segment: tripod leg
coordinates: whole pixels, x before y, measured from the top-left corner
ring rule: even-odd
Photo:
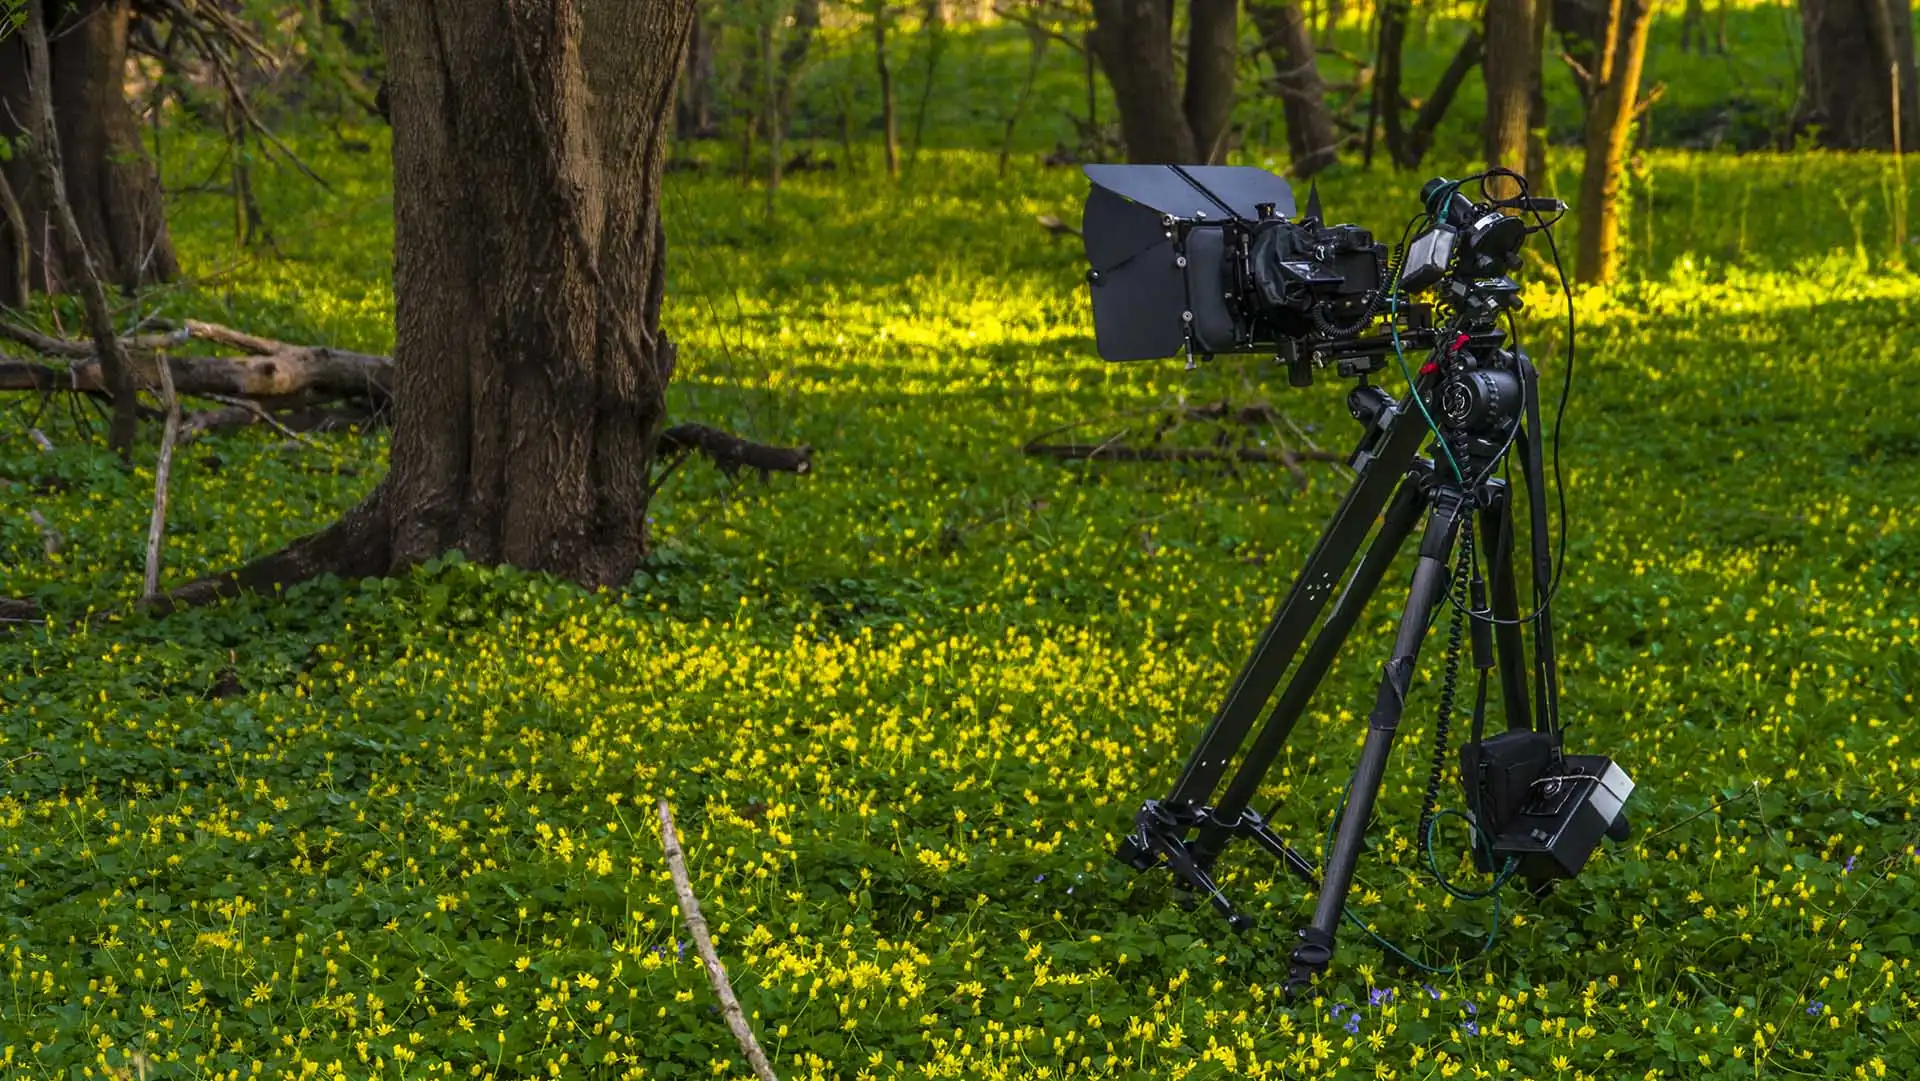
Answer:
[[[1513,561],[1514,526],[1511,492],[1502,487],[1481,514],[1481,534],[1490,540],[1488,555],[1488,583],[1492,611],[1497,621],[1494,626],[1497,659],[1508,729],[1532,728],[1533,722],[1526,684],[1524,642],[1518,621],[1519,611]]]
[[[1401,716],[1418,653],[1433,613],[1444,597],[1450,575],[1449,556],[1463,511],[1459,494],[1445,490],[1438,495],[1423,536],[1419,559],[1390,660],[1384,665],[1362,750],[1348,793],[1334,845],[1322,873],[1322,886],[1312,923],[1300,932],[1302,943],[1291,952],[1292,967],[1287,986],[1292,993],[1304,990],[1331,961],[1337,931],[1372,811]]]
[[[1200,866],[1210,868],[1233,833],[1228,827],[1237,821],[1253,799],[1266,772],[1284,746],[1289,735],[1388,570],[1393,559],[1416,524],[1426,504],[1417,476],[1405,478],[1388,508],[1378,534],[1334,604],[1325,621],[1232,778],[1209,823],[1200,830],[1193,853]]]
[[[1179,808],[1195,808],[1208,802],[1227,768],[1320,613],[1333,586],[1338,582],[1415,457],[1428,428],[1419,410],[1404,404],[1378,442],[1378,449],[1336,511],[1268,627],[1182,771],[1166,803]],[[1122,858],[1129,858],[1124,844]]]
[[[1558,697],[1559,686],[1551,614],[1545,601],[1552,587],[1553,569],[1552,543],[1548,535],[1543,456],[1543,433],[1538,392],[1538,373],[1523,355],[1520,362],[1526,418],[1520,437],[1524,477],[1527,485],[1532,539],[1532,568],[1535,604],[1540,610],[1535,623],[1534,659],[1537,720],[1536,727],[1539,731],[1557,734],[1559,730]]]

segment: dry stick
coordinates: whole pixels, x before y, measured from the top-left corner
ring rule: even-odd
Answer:
[[[109,443],[124,457],[130,454],[138,419],[130,363],[116,333],[99,276],[67,194],[52,102],[50,58],[42,0],[28,0],[28,16],[25,33],[30,62],[30,94],[34,125],[33,156],[53,206],[67,254],[79,264],[81,290],[90,327],[107,377],[108,389],[114,399],[114,414]]]
[[[663,798],[657,802],[663,843],[681,909],[716,994],[720,1000],[725,1018],[743,1053],[760,1081],[778,1081],[777,1077],[754,1036],[730,984],[724,967],[713,946],[706,923],[693,892],[669,803]]]
[[[1907,207],[1908,203],[1903,156],[1901,104],[1900,66],[1896,63],[1890,66],[1891,128],[1896,184],[1894,193],[1895,241],[1896,261],[1904,264],[1908,223]]]
[[[59,533],[38,510],[31,510],[28,515],[31,522],[41,531],[43,547],[46,555],[51,558],[59,554],[62,546],[62,539]]]
[[[181,423],[181,413],[169,366],[163,361],[157,365],[167,416],[156,469],[155,492],[147,548],[143,599],[150,602],[158,596],[161,550],[164,538],[171,462]]]

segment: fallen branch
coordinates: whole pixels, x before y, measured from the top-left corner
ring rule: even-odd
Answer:
[[[258,400],[287,399],[311,393],[331,397],[365,397],[381,403],[391,395],[392,359],[325,347],[288,345],[275,352],[244,357],[166,357],[166,363],[179,394],[202,397],[221,395]],[[28,361],[0,361],[0,391],[31,391],[45,393],[68,391],[112,393],[98,359],[77,359],[64,369]],[[136,383],[150,387],[159,385],[159,357],[149,352],[134,352],[132,367]]]
[[[725,1020],[759,1081],[777,1081],[777,1077],[753,1034],[732,988],[724,967],[713,946],[706,922],[693,892],[669,802],[663,798],[657,802],[663,845],[681,910],[715,992],[721,1003]]]
[[[1023,450],[1027,455],[1065,460],[1220,462],[1272,463],[1282,465],[1290,471],[1299,489],[1305,491],[1308,477],[1300,465],[1304,462],[1345,463],[1345,457],[1336,453],[1318,450],[1297,451],[1290,449],[1271,451],[1259,448],[1242,447],[1226,449],[1196,448],[1136,447],[1116,442],[1097,444],[1057,444],[1029,443]]]
[[[1114,443],[1100,444],[1030,444],[1024,450],[1028,455],[1066,460],[1169,461],[1230,461],[1292,465],[1304,462],[1345,462],[1344,456],[1328,451],[1270,451],[1259,448],[1143,448]]]
[[[0,337],[7,338],[45,355],[74,359],[91,358],[97,356],[97,343],[50,336],[30,328],[7,322],[0,322]],[[118,340],[123,349],[131,351],[148,351],[175,347],[188,341],[190,336],[185,330],[162,334],[120,337]]]
[[[804,474],[810,472],[812,450],[809,446],[785,447],[756,443],[703,424],[687,423],[670,427],[661,435],[658,452],[662,458],[698,451],[707,456],[722,471],[731,475],[743,467],[757,469],[764,475],[773,472]]]
[[[43,623],[44,619],[39,605],[35,602],[10,598],[0,598],[0,625],[35,625]]]

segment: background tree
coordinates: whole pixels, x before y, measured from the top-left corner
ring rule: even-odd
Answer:
[[[1175,0],[1093,0],[1094,26],[1090,42],[1112,88],[1120,119],[1122,139],[1130,160],[1139,163],[1215,162],[1224,158],[1236,76],[1238,0],[1190,0],[1188,27],[1188,60],[1183,76],[1174,56]]]
[[[1377,19],[1378,27],[1373,83],[1366,129],[1366,160],[1370,165],[1376,125],[1382,133],[1391,159],[1402,169],[1418,168],[1431,146],[1435,132],[1464,82],[1483,56],[1484,42],[1477,27],[1466,35],[1436,82],[1433,92],[1419,106],[1409,127],[1403,115],[1412,105],[1403,94],[1403,59],[1410,11],[1407,0],[1380,0]]]
[[[1273,84],[1282,104],[1293,175],[1306,178],[1337,161],[1340,140],[1319,69],[1310,23],[1296,0],[1248,0],[1248,13],[1274,69]]]
[[[1580,281],[1593,283],[1613,280],[1618,270],[1619,195],[1630,130],[1639,113],[1639,91],[1654,0],[1613,0],[1584,84],[1587,108],[1584,136],[1584,164],[1577,208],[1579,227],[1576,275]]]
[[[1535,0],[1487,0],[1484,18],[1485,57],[1481,68],[1487,97],[1483,133],[1485,159],[1488,165],[1526,172],[1529,159],[1529,139],[1535,86],[1540,76],[1541,50],[1535,31]]]
[[[129,33],[133,13],[131,0],[49,0],[51,87],[66,190],[83,239],[102,278],[123,290],[172,278],[179,271],[166,225],[159,181],[140,139],[138,125],[124,95]],[[76,286],[79,257],[57,240],[50,195],[22,155],[12,154],[0,166],[18,203],[27,236],[28,273],[32,286],[63,293]],[[22,34],[0,35],[0,141],[18,143],[30,113],[26,46]],[[20,296],[18,238],[12,228],[0,229],[0,298]]]
[[[1912,150],[1920,130],[1920,97],[1916,93],[1913,17],[1909,0],[1801,0],[1800,7],[1804,39],[1801,100],[1796,111],[1796,129],[1815,128],[1821,146],[1849,149],[1893,149],[1897,101],[1898,145],[1903,151]]]

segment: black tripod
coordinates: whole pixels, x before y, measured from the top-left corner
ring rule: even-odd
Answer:
[[[1293,952],[1289,989],[1304,989],[1332,960],[1335,938],[1421,646],[1437,609],[1446,602],[1462,527],[1473,514],[1488,568],[1485,583],[1491,618],[1475,616],[1476,654],[1494,653],[1508,729],[1531,729],[1559,744],[1558,691],[1551,622],[1544,607],[1522,620],[1512,550],[1515,535],[1512,492],[1495,474],[1511,449],[1517,453],[1530,510],[1532,586],[1538,599],[1549,594],[1553,560],[1548,542],[1537,374],[1523,353],[1502,349],[1499,331],[1485,331],[1439,347],[1416,381],[1413,393],[1397,402],[1379,388],[1362,385],[1349,398],[1351,410],[1367,429],[1351,461],[1358,474],[1166,799],[1145,802],[1116,855],[1142,871],[1164,862],[1189,888],[1210,901],[1237,931],[1252,926],[1213,880],[1212,869],[1229,840],[1248,836],[1319,892],[1316,910]],[[1417,562],[1390,658],[1383,666],[1363,746],[1324,869],[1285,844],[1251,806],[1260,784],[1402,545],[1424,518]],[[1257,734],[1254,726],[1377,520],[1376,533]],[[1254,736],[1218,803],[1209,803],[1249,734]],[[1421,457],[1422,442],[1437,429],[1434,459]],[[1534,628],[1530,666],[1521,628],[1527,622]],[[1424,411],[1414,395],[1437,403]]]

